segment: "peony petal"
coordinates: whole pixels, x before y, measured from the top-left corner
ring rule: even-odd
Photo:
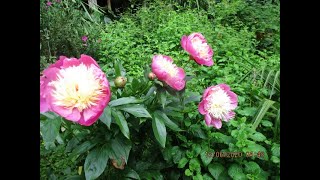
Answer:
[[[62,68],[67,68],[73,66],[78,66],[81,64],[81,60],[80,62],[79,60],[75,58],[70,58],[72,59],[65,58],[67,59],[64,59]]]
[[[228,96],[230,97],[231,103],[231,108],[234,109],[236,108],[238,104],[238,100],[237,95],[233,92],[231,91],[227,91]]]
[[[181,45],[184,50],[186,50],[186,45],[188,38],[188,37],[184,35],[183,37],[182,35],[181,41]]]
[[[185,76],[185,72],[184,69],[179,67],[178,69],[178,73],[177,73],[176,77],[180,79],[184,79],[186,75]]]
[[[79,60],[81,61],[79,62],[83,62],[86,66],[91,66],[89,65],[93,64],[98,67],[99,67],[99,66],[93,58],[87,55],[83,54],[81,54],[81,56]]]
[[[220,129],[222,126],[222,121],[219,119],[217,119],[213,117],[212,119],[211,117],[211,126],[212,124],[215,128]]]
[[[204,105],[208,103],[207,102],[205,99],[201,101],[198,106],[198,110],[200,113],[200,114],[204,115],[208,112],[204,109]]]
[[[230,91],[230,87],[226,84],[220,84],[216,86],[220,87],[222,90],[226,91]]]
[[[205,113],[205,120],[206,124],[210,127],[212,126],[211,123],[212,119],[210,115],[209,114],[208,112],[206,115]]]
[[[47,103],[45,98],[40,97],[40,113],[43,113],[49,111],[49,107],[48,103]]]
[[[226,115],[226,119],[223,120],[227,122],[230,121],[231,118],[232,120],[235,116],[235,112],[231,111]]]
[[[81,113],[80,112],[77,108],[73,108],[72,113],[65,117],[67,119],[75,122],[79,121],[81,117]]]
[[[92,108],[88,108],[84,110],[83,113],[84,121],[88,121],[88,120],[96,115],[96,112],[91,109]]]

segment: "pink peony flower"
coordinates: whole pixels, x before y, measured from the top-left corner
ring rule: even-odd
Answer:
[[[45,4],[48,6],[51,6],[52,4],[53,3],[49,1]]]
[[[100,116],[110,100],[111,94],[108,80],[105,75],[101,70],[96,62],[92,57],[85,55],[81,55],[80,59],[72,58],[68,58],[61,55],[59,60],[44,70],[43,74],[40,78],[40,112],[53,111],[66,119],[80,124],[86,126],[92,125]]]
[[[86,42],[88,39],[88,37],[86,36],[82,36],[82,41]]]
[[[199,64],[208,66],[212,66],[214,63],[212,59],[214,53],[212,49],[207,43],[206,39],[204,37],[201,33],[193,33],[188,36],[182,36],[181,40],[181,44],[182,48],[190,54],[190,58],[194,60]]]
[[[185,82],[184,77],[185,79],[185,73],[183,69],[173,64],[173,60],[168,56],[160,55],[154,55],[152,61],[152,70],[153,72],[157,77],[160,81],[164,81],[166,83],[171,87],[176,90],[180,91],[181,90],[185,87]]]
[[[229,86],[225,84],[220,84],[218,85],[209,87],[205,90],[202,99],[203,100],[199,103],[198,108],[199,112],[203,115],[205,115],[205,121],[206,123],[209,127],[213,126],[218,129],[220,129],[222,125],[221,119],[222,120],[227,122],[231,119],[234,118],[235,114],[233,111],[237,106],[238,102],[237,95],[233,92],[231,91]]]

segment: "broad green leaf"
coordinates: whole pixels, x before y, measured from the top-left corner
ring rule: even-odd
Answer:
[[[229,176],[233,178],[234,179],[246,179],[246,177],[242,170],[241,166],[237,164],[233,164],[229,167],[228,172]]]
[[[165,147],[166,137],[167,134],[165,125],[162,119],[157,116],[153,116],[155,117],[152,120],[152,126],[155,137],[163,148]]]
[[[190,160],[189,163],[189,169],[192,171],[200,172],[201,170],[201,166],[199,160],[196,158],[194,158]]]
[[[126,138],[130,139],[130,134],[127,122],[125,118],[121,112],[116,110],[112,110],[111,113],[119,127],[121,131]]]
[[[160,93],[159,97],[160,95],[160,101],[163,109],[165,107],[167,96],[166,95],[166,91],[160,91],[159,95]]]
[[[42,122],[42,126],[41,124],[40,129],[44,142],[47,143],[54,143],[59,133],[61,122],[61,117],[57,117],[53,119],[47,119],[46,121]]]
[[[260,174],[261,170],[260,166],[255,162],[251,161],[250,162],[246,162],[245,165],[245,171],[248,173],[256,175]]]
[[[219,163],[211,163],[213,164],[209,164],[208,169],[211,175],[216,179],[218,179],[221,173],[225,170],[224,166]]]
[[[143,106],[134,104],[135,105],[133,105],[130,107],[118,107],[118,109],[120,109],[129,113],[137,117],[150,117],[151,119],[151,115],[149,113]]]
[[[245,116],[249,116],[253,117],[257,110],[257,108],[255,107],[246,107],[243,109],[239,109],[237,112],[241,115]]]
[[[127,162],[130,152],[132,146],[130,141],[118,135],[116,138],[111,140],[111,144],[112,152],[114,153],[110,153],[110,156],[108,156],[112,159],[117,159],[119,160],[124,159],[126,163],[128,163]]]
[[[189,160],[188,159],[184,157],[184,158],[181,159],[178,164],[178,168],[184,168],[186,164],[187,164]]]
[[[200,154],[201,150],[201,145],[199,144],[193,144],[192,147],[194,155],[194,157],[196,157]]]
[[[103,146],[95,149],[91,151],[90,152],[86,158],[84,165],[84,168],[86,180],[92,180],[97,178],[102,174],[106,167],[109,157],[109,147],[105,145]]]
[[[144,101],[145,100],[138,99],[134,97],[122,97],[124,98],[115,99],[117,100],[110,101],[108,105],[111,107],[113,107],[125,104],[140,103]]]
[[[171,130],[176,131],[182,131],[177,124],[176,124],[171,120],[168,118],[166,114],[161,111],[158,111],[158,110],[154,112],[154,116],[157,116],[157,118],[161,119],[165,124],[168,128],[169,127]]]
[[[154,86],[152,86],[148,91],[146,95],[146,97],[148,97],[152,95],[153,93],[154,95],[154,91],[155,92],[157,88]]]
[[[115,61],[114,64],[115,73],[116,77],[121,76],[125,76],[126,74],[126,73],[123,67],[122,68],[122,63],[119,61]]]
[[[104,110],[101,116],[100,115],[100,120],[105,124],[107,125],[110,130],[111,120],[111,110],[110,106],[107,106]]]
[[[89,150],[94,147],[97,143],[94,143],[90,141],[85,141],[85,142],[76,147],[72,152],[70,156],[76,156],[81,154]]]
[[[266,138],[262,133],[258,132],[257,132],[250,136],[251,139],[255,141],[260,141],[258,142],[266,140]]]
[[[190,96],[185,99],[184,104],[187,104],[191,102],[199,102],[202,96],[197,93],[192,93]]]

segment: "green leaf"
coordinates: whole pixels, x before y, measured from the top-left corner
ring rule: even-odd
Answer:
[[[262,146],[258,144],[249,144],[247,147],[243,148],[243,150],[245,153],[250,152],[251,152],[255,155],[252,157],[257,157],[261,159],[268,160],[268,155],[266,149]],[[257,156],[260,155],[260,157]]]
[[[154,116],[157,116],[157,118],[161,119],[165,124],[168,128],[169,127],[171,130],[176,131],[182,131],[177,124],[176,124],[171,120],[170,120],[164,112],[160,111],[159,112],[158,110],[154,112]]]
[[[202,96],[197,93],[192,93],[189,97],[185,99],[184,104],[187,104],[191,102],[199,102]]]
[[[160,101],[163,109],[165,107],[167,95],[166,97],[166,91],[160,91],[159,95],[160,93]]]
[[[86,180],[90,180],[98,178],[103,172],[105,169],[108,161],[109,151],[109,147],[105,145],[100,148],[97,148],[91,151],[86,158],[84,166],[84,168]]]
[[[253,117],[257,110],[257,108],[255,107],[246,107],[243,109],[238,110],[238,113],[241,115],[245,116],[249,116]]]
[[[260,166],[255,162],[251,161],[250,162],[246,162],[245,165],[245,171],[248,173],[256,175],[260,174],[261,170]]]
[[[184,168],[186,164],[187,164],[189,160],[188,159],[184,157],[184,158],[181,159],[178,164],[178,168]]]
[[[263,126],[268,127],[272,127],[273,125],[273,123],[269,121],[265,120],[262,120],[261,123]]]
[[[119,61],[115,61],[114,64],[115,73],[116,77],[121,76],[125,76],[126,73],[125,72],[124,68],[122,67],[122,63]]]
[[[203,180],[213,180],[213,179],[210,175],[206,173],[206,174],[203,175]]]
[[[272,155],[275,156],[280,157],[280,145],[278,144],[273,144],[272,148],[271,149]]]
[[[125,104],[140,103],[144,101],[145,100],[138,99],[134,97],[122,97],[124,98],[115,99],[117,100],[110,101],[108,105],[111,107],[113,107]]]
[[[202,129],[201,130],[200,124],[194,124],[190,126],[191,132],[193,135],[202,139],[206,139],[206,136]]]
[[[121,112],[116,110],[113,110],[111,111],[112,115],[113,116],[121,131],[126,138],[130,139],[130,134],[127,122],[125,119],[125,118]]]
[[[278,157],[274,156],[272,156],[271,159],[272,162],[275,163],[280,163],[280,159]]]
[[[258,142],[266,140],[266,138],[262,133],[258,132],[255,133],[249,137],[255,141],[260,141]]]
[[[200,152],[200,157],[204,165],[204,166],[208,166],[212,160],[213,159],[213,155],[214,151],[212,150],[202,149],[201,154]]]
[[[189,169],[192,171],[200,172],[201,170],[201,166],[199,160],[196,158],[194,158],[190,160],[189,163]]]
[[[197,173],[196,176],[193,177],[193,180],[203,180],[203,178],[201,174]]]
[[[118,109],[120,109],[129,113],[137,117],[150,117],[151,119],[151,116],[147,110],[142,106],[141,105],[133,104],[135,105],[131,105],[130,107],[125,106],[127,107],[118,107]]]
[[[61,122],[61,117],[57,117],[53,119],[48,119],[42,123],[41,127],[40,125],[40,129],[44,142],[47,143],[54,143],[59,133]]]
[[[246,177],[242,170],[241,166],[237,164],[233,164],[229,167],[228,172],[229,176],[233,178],[234,179],[246,179]]]
[[[276,101],[272,101],[268,99],[265,99],[261,106],[260,106],[259,110],[256,114],[254,118],[252,128],[255,129],[257,128],[260,123],[262,119],[265,115],[268,110],[275,102]]]
[[[126,163],[127,163],[130,151],[132,146],[130,141],[127,139],[121,137],[123,136],[119,136],[119,135],[114,138],[116,139],[112,139],[111,142],[112,154],[111,152],[109,158],[114,159],[115,159],[119,160],[124,159]]]
[[[157,116],[153,116],[155,117],[152,120],[152,126],[155,137],[163,148],[165,147],[166,137],[167,134],[165,125],[162,119]]]
[[[219,163],[213,163],[209,165],[208,168],[209,171],[212,176],[216,179],[218,179],[221,173],[225,170],[224,166]]]
[[[192,176],[194,174],[188,169],[185,170],[185,175],[188,176]]]
[[[132,169],[127,170],[127,167],[126,170],[124,177],[132,179],[135,179],[140,180],[140,177],[136,171]]]
[[[194,157],[196,157],[200,154],[201,150],[201,145],[199,144],[193,144],[192,147],[194,155]]]
[[[105,124],[106,124],[109,129],[110,129],[111,121],[111,110],[110,106],[107,106],[104,110],[104,111],[100,117],[100,120]]]
[[[89,150],[94,147],[97,143],[94,143],[90,141],[85,141],[85,142],[75,148],[70,155],[70,156],[74,156],[79,155]]]

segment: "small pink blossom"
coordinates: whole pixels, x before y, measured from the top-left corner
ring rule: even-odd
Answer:
[[[160,81],[164,81],[166,83],[171,87],[176,90],[180,91],[181,90],[185,87],[185,82],[184,77],[185,79],[185,73],[183,69],[173,64],[173,60],[168,56],[160,55],[154,55],[152,61],[151,68],[152,66],[152,71],[157,77]]]
[[[82,41],[86,42],[88,39],[88,37],[86,36],[82,36]]]
[[[226,122],[227,122],[231,119],[234,118],[235,114],[233,110],[237,107],[238,103],[237,95],[233,92],[231,91],[229,86],[225,84],[220,84],[218,85],[209,87],[205,90],[201,101],[198,106],[198,109],[201,114],[205,116],[205,120],[206,124],[210,127],[212,126],[218,129],[222,128],[222,120]]]
[[[92,125],[100,116],[110,100],[111,94],[109,83],[105,75],[92,57],[85,55],[81,55],[80,59],[72,58],[68,58],[64,56],[60,56],[60,59],[43,71],[43,74],[40,78],[40,112],[53,111],[66,119],[80,124],[86,126]]]
[[[52,4],[53,3],[49,1],[45,4],[48,6],[51,6]]]
[[[206,39],[204,37],[201,33],[193,33],[188,36],[182,36],[181,40],[181,44],[182,48],[190,54],[190,59],[191,59],[195,60],[198,64],[208,66],[212,66],[214,63],[212,59],[214,53],[212,49],[207,43]]]

